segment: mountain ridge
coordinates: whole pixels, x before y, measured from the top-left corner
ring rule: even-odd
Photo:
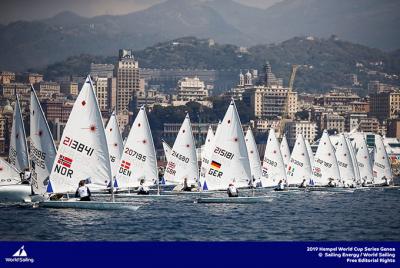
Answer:
[[[169,0],[149,8],[124,15],[104,15],[91,18],[82,17],[71,12],[63,12],[51,18],[32,22],[20,21],[0,26],[0,68],[18,71],[27,68],[39,68],[81,53],[111,56],[120,48],[129,47],[135,49],[143,49],[156,43],[178,38],[184,36],[195,36],[201,38],[212,38],[221,43],[250,47],[259,44],[282,42],[295,36],[305,36],[310,35],[327,38],[333,34],[350,41],[392,51],[400,47],[400,14],[396,11],[400,10],[400,1],[392,0],[283,0],[266,9],[249,7],[230,0],[201,1],[195,0]]]
[[[227,83],[233,86],[237,81],[237,76],[240,70],[257,69],[261,71],[264,63],[269,61],[275,74],[284,79],[284,84],[288,83],[292,64],[307,66],[299,69],[295,84],[296,88],[311,89],[318,89],[330,88],[335,85],[340,86],[349,86],[349,81],[346,75],[353,73],[358,75],[359,80],[365,88],[369,80],[380,80],[387,83],[400,84],[399,80],[390,80],[383,75],[379,77],[368,76],[367,72],[371,70],[379,73],[400,74],[400,50],[388,53],[377,49],[355,44],[332,37],[327,39],[304,37],[296,37],[277,44],[260,45],[249,48],[247,52],[242,50],[237,46],[217,43],[210,45],[209,40],[192,37],[185,37],[157,44],[142,50],[134,51],[135,58],[139,61],[139,67],[144,68],[175,69],[205,69],[223,71],[229,76]],[[45,69],[38,69],[33,71],[44,73],[47,79],[53,79],[58,76],[69,75],[76,75],[85,76],[89,71],[90,62],[101,63],[116,63],[117,57],[107,57],[83,55],[69,58],[65,61],[50,65]],[[376,67],[376,62],[382,62],[382,66]],[[363,68],[356,67],[362,63]]]

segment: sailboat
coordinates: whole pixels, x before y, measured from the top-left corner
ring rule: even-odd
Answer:
[[[373,184],[378,186],[381,185],[390,185],[393,181],[393,176],[391,167],[388,155],[387,154],[383,141],[382,137],[379,135],[375,135],[375,145],[374,158],[373,173],[374,181],[373,179]]]
[[[144,180],[144,185],[148,186],[153,185],[158,181],[158,173],[156,155],[152,134],[144,106],[142,106],[139,111],[134,121],[122,154],[115,182],[115,187],[122,188],[138,187],[141,180]]]
[[[371,162],[367,145],[364,136],[362,136],[359,140],[355,141],[358,148],[358,150],[356,154],[356,157],[359,169],[361,182],[362,185],[365,186],[372,184],[373,180],[373,172]]]
[[[105,130],[107,143],[110,156],[111,168],[112,178],[113,176],[114,179],[117,174],[118,169],[120,161],[124,146],[122,138],[118,124],[117,116],[114,110],[109,120]]]
[[[40,205],[45,207],[60,208],[106,209],[137,209],[138,207],[126,202],[114,202],[113,197],[113,180],[111,174],[111,167],[106,137],[102,119],[97,100],[94,93],[92,81],[88,76],[75,102],[62,136],[61,141],[52,170],[47,188],[47,193],[62,193],[75,192],[79,182],[85,179],[87,184],[91,189],[106,189],[107,185],[107,181],[111,181],[112,202],[82,201],[78,201],[75,199],[60,200],[54,201],[51,200],[40,202]]]
[[[51,170],[57,154],[53,138],[46,119],[35,91],[33,87],[31,87],[30,123],[30,150],[32,183],[31,181],[33,193],[37,195],[44,195],[46,192],[50,174],[51,174]]]
[[[285,167],[285,169],[286,169],[290,160],[290,151],[286,136],[286,134],[284,134],[281,141],[280,148],[281,153]]]
[[[31,187],[28,185],[24,185],[20,184],[21,180],[18,170],[13,166],[0,157],[0,202],[30,202]]]
[[[192,129],[190,121],[189,114],[187,114],[182,124],[173,146],[165,171],[164,177],[167,183],[183,185],[185,178],[188,185],[198,185],[198,165],[195,144],[193,136]]]
[[[210,125],[207,133],[205,142],[202,149],[201,159],[200,178],[200,185],[204,184],[205,177],[207,170],[208,167],[210,163],[210,158],[212,153],[215,137],[212,127]]]
[[[262,187],[269,187],[276,186],[280,180],[286,181],[286,171],[278,140],[277,140],[274,129],[270,128],[266,147],[263,162],[263,170]]]
[[[217,130],[212,148],[210,158],[210,163],[207,165],[204,182],[202,186],[204,191],[211,190],[226,190],[231,183],[235,185],[236,188],[244,187],[248,187],[251,177],[250,165],[242,127],[238,113],[234,101],[232,100],[224,117],[220,125]]]
[[[213,130],[211,126],[212,125],[210,125],[207,133],[204,145],[202,147],[202,154],[201,152],[202,163],[209,164],[210,149],[211,149],[215,138]]]
[[[339,135],[339,137],[338,144],[336,150],[336,157],[339,168],[340,175],[341,179],[338,186],[346,187],[355,186],[356,178],[355,171],[353,165],[353,161],[347,143],[345,135],[343,133]]]
[[[21,179],[19,173],[15,168],[15,167],[11,165],[2,158],[0,156],[0,186],[7,185],[17,184],[20,183]]]
[[[262,170],[260,158],[255,139],[252,131],[250,127],[249,127],[246,133],[245,140],[250,163],[251,175],[252,180],[251,181],[251,185],[254,186],[261,185]]]
[[[3,159],[0,164],[4,172],[5,177],[1,177],[2,181],[0,184],[0,200],[8,202],[30,202],[31,186],[28,184],[21,184],[21,178],[18,174],[19,180],[14,172],[21,173],[28,169],[29,169],[29,162],[27,141],[20,107],[18,95],[17,94],[14,110],[13,122],[12,127],[10,140],[9,159],[10,163],[13,168],[8,167],[10,166]]]
[[[168,163],[170,155],[172,151],[172,149],[168,144],[168,143],[163,140],[162,139],[162,144],[166,160]]]
[[[345,136],[345,139],[347,143],[347,147],[348,146],[351,158],[355,176],[355,183],[356,185],[360,185],[361,183],[361,179],[360,172],[356,156],[356,152],[355,147],[350,140],[349,136]]]
[[[324,130],[317,149],[314,159],[313,170],[310,181],[308,185],[311,186],[328,186],[329,181],[332,181],[332,184],[336,182],[337,184],[340,180],[340,175],[338,163],[335,155],[335,151],[333,146],[330,140],[327,130]]]
[[[17,94],[14,111],[13,121],[10,140],[9,161],[19,172],[23,172],[24,170],[29,169],[29,156],[25,130],[20,106],[19,102],[19,98]]]
[[[304,182],[304,187],[311,176],[312,169],[310,159],[308,155],[306,144],[302,134],[298,134],[295,143],[290,159],[287,169],[287,177],[288,185],[294,185],[298,186]]]
[[[306,139],[304,139],[306,146],[308,154],[308,155],[310,159],[311,166],[313,165],[314,161],[314,155],[310,144],[308,140]]]

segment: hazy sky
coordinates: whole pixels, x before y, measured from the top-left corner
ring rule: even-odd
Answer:
[[[98,15],[109,14],[124,14],[147,8],[155,4],[165,1],[166,0],[0,0],[0,23],[4,24],[18,20],[31,20],[47,18],[63,11],[72,11],[82,16],[91,17]],[[236,1],[251,6],[265,8],[282,0],[234,0]]]

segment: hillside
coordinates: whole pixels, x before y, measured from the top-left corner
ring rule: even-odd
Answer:
[[[75,55],[86,54],[109,56],[122,47],[140,50],[156,43],[187,36],[195,36],[199,38],[212,38],[223,44],[232,44],[243,46],[280,42],[296,36],[306,36],[310,35],[327,38],[334,34],[345,40],[387,50],[393,50],[400,47],[400,1],[394,0],[286,0],[279,2],[265,10],[242,5],[231,0],[202,1],[198,0],[168,0],[147,9],[124,15],[114,16],[106,15],[90,18],[82,17],[70,12],[63,12],[49,19],[29,22],[25,21],[14,22],[7,25],[0,25],[0,69],[17,70],[42,67]]]
[[[348,85],[345,75],[351,73],[357,74],[366,87],[366,80],[372,79],[365,73],[371,69],[383,73],[400,74],[400,55],[399,50],[389,53],[333,38],[324,39],[296,37],[280,43],[271,45],[260,45],[249,48],[247,53],[241,53],[236,45],[217,44],[209,46],[208,40],[191,37],[187,37],[154,45],[143,50],[136,51],[135,55],[139,62],[139,66],[145,68],[175,68],[229,70],[234,80],[240,69],[244,70],[253,68],[261,70],[263,65],[267,60],[272,64],[273,72],[284,79],[285,83],[290,75],[292,63],[308,66],[299,70],[295,83],[296,88],[313,89],[327,88],[333,85]],[[88,73],[90,62],[107,63],[115,63],[116,57],[106,57],[84,55],[69,58],[68,60],[51,65],[43,70],[36,70],[44,73],[47,78],[51,79],[57,76],[74,74],[83,76]],[[399,80],[387,80],[388,83],[399,83]],[[377,67],[374,63],[382,61],[382,65]],[[364,68],[356,67],[356,63],[362,64]],[[381,76],[381,80],[388,79]]]

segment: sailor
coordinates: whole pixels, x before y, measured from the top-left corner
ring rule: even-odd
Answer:
[[[188,184],[186,176],[184,179],[182,191],[190,191],[188,192],[192,191],[192,189],[189,185],[188,187]]]
[[[329,180],[328,184],[326,185],[329,187],[335,187],[335,185],[333,181],[335,180],[332,178],[327,179]]]
[[[81,180],[79,183],[78,189],[76,191],[75,196],[76,198],[80,198],[80,201],[90,201],[91,193],[89,189],[85,184],[85,180]]]
[[[383,186],[389,186],[389,182],[387,177],[385,175],[382,179],[384,180]]]
[[[22,180],[22,184],[30,184],[31,182],[31,171],[30,173],[29,168],[26,168],[22,174],[23,176]]]
[[[366,179],[364,178],[363,177],[361,185],[362,187],[366,187],[367,185]]]
[[[136,194],[141,195],[149,195],[149,189],[148,187],[144,185],[145,180],[143,179],[141,179],[140,184],[138,188],[138,193]]]
[[[283,181],[284,180],[280,180],[278,183],[277,187],[273,190],[277,191],[283,191],[285,188]]]
[[[254,175],[253,175],[249,182],[249,187],[252,188],[256,188],[257,187],[257,183],[255,178]]]
[[[299,185],[299,188],[306,188],[306,179],[303,179],[302,183]]]
[[[227,193],[229,197],[238,197],[238,191],[234,185],[235,184],[230,183],[228,189],[227,188]]]

